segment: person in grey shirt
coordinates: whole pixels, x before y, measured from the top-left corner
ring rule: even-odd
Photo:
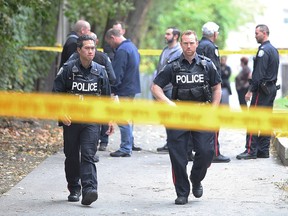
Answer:
[[[177,58],[181,55],[182,51],[182,49],[179,42],[178,43],[180,36],[180,31],[175,27],[168,27],[165,33],[165,43],[168,45],[164,47],[164,48],[160,56],[155,75],[158,75],[164,67],[168,62]],[[172,84],[170,83],[163,88],[164,93],[167,97],[171,99],[172,93]],[[166,144],[162,147],[157,148],[157,152],[168,152],[168,147],[167,142],[166,140]],[[166,133],[167,135],[167,131],[166,129]]]

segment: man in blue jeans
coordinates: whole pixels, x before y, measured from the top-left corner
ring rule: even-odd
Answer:
[[[125,38],[118,29],[112,29],[107,30],[105,37],[106,42],[113,48],[116,50],[112,64],[116,77],[116,83],[111,87],[111,91],[113,95],[118,95],[120,103],[122,99],[129,99],[133,100],[136,94],[141,93],[140,80],[140,74],[139,69],[140,59],[140,55],[136,47],[130,40]],[[131,122],[130,124],[127,119],[127,124],[118,125],[120,129],[121,137],[121,142],[119,150],[111,153],[110,156],[115,157],[130,157],[132,153],[133,139],[133,128]]]

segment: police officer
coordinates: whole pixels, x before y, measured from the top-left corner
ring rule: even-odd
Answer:
[[[182,33],[180,42],[183,52],[179,58],[167,64],[154,80],[152,85],[151,90],[156,99],[171,105],[175,107],[177,101],[193,101],[202,104],[210,102],[214,106],[218,106],[221,98],[221,78],[215,66],[211,60],[197,54],[196,49],[198,45],[197,37],[195,31],[187,30]],[[175,204],[183,205],[187,203],[190,190],[190,185],[186,169],[188,161],[187,156],[187,149],[190,133],[192,136],[195,153],[194,161],[190,175],[193,195],[197,198],[201,197],[203,193],[203,188],[201,182],[204,178],[212,160],[214,151],[213,144],[213,132],[205,131],[198,131],[178,130],[170,129],[167,137],[168,141],[169,154],[172,166],[173,179],[176,191],[177,197]],[[172,94],[172,100],[165,96],[163,89],[170,81],[173,85]]]
[[[258,49],[258,51],[254,61],[252,77],[248,91],[245,96],[245,100],[248,101],[252,98],[250,106],[256,106],[254,107],[262,106],[270,108],[272,110],[277,90],[281,86],[276,86],[279,64],[279,54],[277,49],[273,46],[271,44],[269,40],[269,28],[265,25],[261,24],[256,26],[255,33],[255,37],[257,42],[261,44]],[[253,134],[251,133],[247,133],[246,146],[245,145],[246,150],[242,153],[236,156],[237,159],[248,159],[265,158],[269,158],[269,154],[270,142],[271,136],[264,136],[259,130],[259,133]]]
[[[89,23],[87,21],[83,20],[78,20],[75,24],[73,28],[73,31],[70,32],[64,45],[63,44],[63,49],[61,55],[61,59],[59,67],[60,69],[63,65],[69,58],[77,49],[77,38],[82,35],[87,34],[89,34],[91,28]]]
[[[112,85],[115,83],[116,79],[116,78],[112,65],[111,61],[107,55],[107,54],[104,53],[96,49],[95,54],[95,56],[93,60],[94,61],[99,64],[103,66],[104,66],[108,76],[110,85]],[[105,151],[108,145],[109,138],[106,132],[108,130],[109,126],[106,124],[102,124],[100,127],[100,145],[98,150],[101,151]],[[79,58],[79,54],[80,53],[76,52],[72,54],[68,60],[69,61]],[[97,36],[94,32],[90,32],[89,34],[96,42],[96,46],[98,42],[98,40]],[[98,155],[95,155],[94,157],[94,161],[98,163],[99,159]],[[96,144],[98,147],[98,142]]]
[[[196,51],[200,54],[205,56],[211,59],[215,65],[219,74],[221,74],[220,65],[219,53],[218,48],[215,43],[217,39],[219,34],[218,29],[219,31],[219,27],[216,23],[212,22],[208,22],[203,25],[202,30],[202,37],[200,41]],[[218,138],[219,134],[219,130],[218,129],[215,133],[214,140],[214,148],[215,148],[213,160],[212,162],[217,163],[225,163],[230,162],[230,158],[225,156],[220,153],[220,146]],[[222,87],[223,85],[223,80],[222,82]]]
[[[107,73],[109,79],[109,83],[112,85],[115,83],[116,79],[116,78],[112,65],[110,58],[104,53],[96,49],[95,52],[95,56],[92,60],[99,64],[105,67],[105,69]],[[76,51],[71,55],[67,61],[68,62],[72,60],[78,59],[79,57],[79,53]],[[96,42],[96,46],[98,40],[97,36],[94,32],[90,32],[89,34]]]
[[[73,202],[79,201],[79,197],[81,196],[81,186],[82,188],[82,199],[81,203],[84,205],[88,205],[97,200],[98,196],[97,189],[97,173],[93,158],[96,152],[96,147],[95,143],[99,140],[99,125],[90,123],[80,123],[74,122],[68,114],[61,118],[63,127],[65,163],[65,169],[66,179],[68,183],[68,189],[71,193],[68,197],[68,201]],[[95,54],[95,42],[91,36],[83,35],[77,39],[77,50],[79,54],[79,59],[65,63],[60,69],[54,81],[53,92],[64,93],[68,93],[77,95],[76,99],[80,98],[85,100],[85,96],[86,94],[98,96],[103,95],[110,95],[108,78],[104,69],[102,66],[92,61]],[[110,124],[109,129],[106,133],[111,134],[113,131],[113,125]],[[81,160],[79,157],[79,152],[80,150]]]

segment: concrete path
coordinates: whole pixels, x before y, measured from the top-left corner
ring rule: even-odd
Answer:
[[[48,158],[19,183],[0,198],[0,215],[49,215],[53,216],[60,215],[103,215],[107,216],[118,215],[160,216],[179,215],[204,215],[208,216],[223,215],[250,215],[261,216],[288,215],[288,192],[280,188],[288,185],[288,171],[274,154],[268,159],[261,159],[242,161],[237,160],[235,156],[244,150],[245,130],[220,129],[220,136],[221,150],[224,155],[231,157],[231,162],[226,164],[212,164],[203,183],[204,191],[203,197],[197,199],[191,194],[188,204],[179,207],[173,203],[176,197],[171,175],[171,167],[168,154],[157,154],[156,148],[162,146],[166,140],[164,126],[136,125],[134,131],[136,145],[145,149],[140,152],[134,152],[131,158],[111,158],[108,153],[117,149],[119,142],[119,130],[110,139],[110,144],[107,152],[98,152],[101,161],[97,165],[99,188],[99,199],[88,207],[82,206],[80,202],[72,203],[67,202],[68,193],[64,173],[64,156],[62,152]],[[192,163],[190,161],[187,170],[191,169]]]

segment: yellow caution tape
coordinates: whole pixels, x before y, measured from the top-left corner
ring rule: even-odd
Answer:
[[[40,46],[30,47],[25,46],[24,49],[28,50],[43,51],[47,51],[58,52],[62,52],[62,48],[61,46],[51,47]]]
[[[248,50],[246,49],[244,50],[237,50],[233,51],[225,50],[219,50],[220,54],[221,55],[225,55],[240,54],[245,55],[243,54],[250,55],[255,55],[257,52],[257,50],[255,49]],[[62,48],[61,46],[51,47],[38,46],[34,47],[27,47],[27,46],[23,48],[29,50],[47,51],[58,52],[62,52]],[[162,50],[158,49],[139,49],[139,53],[142,55],[151,56],[160,56]],[[288,49],[278,49],[280,55],[288,54]],[[100,51],[103,51],[103,49],[101,48],[96,48]]]
[[[178,103],[175,107],[150,100],[136,100],[132,101],[126,100],[121,100],[120,103],[113,102],[111,98],[102,98],[94,96],[84,96],[83,100],[77,96],[73,95],[24,93],[14,93],[2,92],[0,95],[0,116],[10,116],[27,118],[34,117],[42,119],[57,119],[65,115],[71,116],[72,121],[79,122],[94,122],[101,123],[113,120],[119,123],[127,120],[131,120],[135,123],[142,124],[163,124],[169,127],[173,128],[205,130],[216,130],[221,127],[228,128],[247,128],[248,131],[255,132],[261,130],[263,134],[270,134],[274,130],[288,131],[288,112],[280,113],[272,113],[271,110],[257,108],[250,108],[250,111],[232,111],[226,106],[221,106],[217,108],[213,108],[209,105],[201,105],[193,103]]]
[[[277,138],[284,137],[288,137],[288,131],[280,131],[282,132],[278,131],[275,131],[275,137]]]

